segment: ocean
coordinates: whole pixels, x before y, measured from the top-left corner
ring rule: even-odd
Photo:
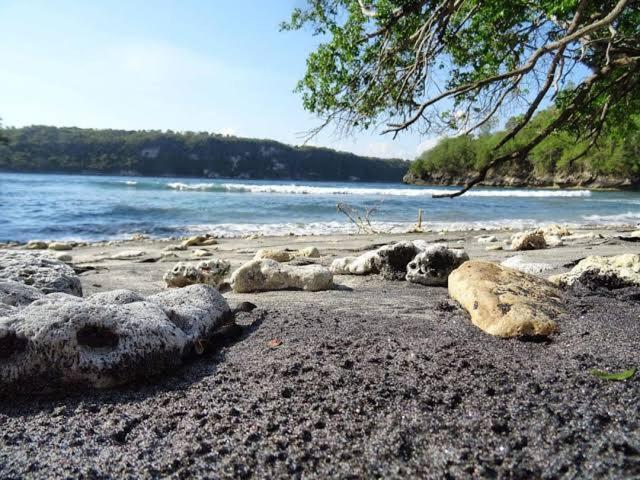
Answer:
[[[404,232],[415,224],[418,209],[423,209],[423,228],[457,230],[501,228],[523,228],[555,222],[574,226],[640,224],[640,192],[593,192],[586,190],[562,190],[477,188],[456,199],[432,199],[432,193],[455,189],[447,187],[421,187],[392,183],[349,183],[286,181],[256,181],[207,179],[0,173],[0,242],[37,240],[68,240],[91,241],[127,238],[137,232],[157,238],[207,232],[226,237],[250,235],[351,233],[357,230],[335,206],[340,202],[346,203],[356,208],[378,207],[373,217],[375,227],[381,231]]]

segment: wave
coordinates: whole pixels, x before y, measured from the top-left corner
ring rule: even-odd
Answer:
[[[226,183],[204,183],[190,184],[179,182],[173,182],[165,185],[170,189],[182,191],[199,191],[245,193],[263,193],[309,195],[349,195],[372,196],[396,196],[415,197],[430,196],[456,190],[454,189],[404,188],[386,188],[327,186],[320,186],[285,184],[268,185],[262,184]],[[517,189],[491,189],[489,190],[470,190],[464,196],[474,197],[588,197],[592,193],[587,190],[539,190]]]
[[[628,221],[635,221],[640,220],[640,212],[626,212],[626,213],[606,215],[599,215],[598,214],[581,216],[583,220],[591,222],[606,223],[616,223]]]
[[[353,224],[343,221],[326,221],[320,222],[296,223],[298,222],[261,224],[251,223],[235,223],[201,224],[175,227],[176,231],[180,231],[186,234],[190,234],[208,232],[220,237],[233,238],[251,235],[276,236],[291,234],[302,236],[336,234],[352,234],[357,233],[357,229]],[[434,232],[444,231],[449,232],[457,232],[507,229],[520,230],[535,228],[547,224],[533,219],[501,219],[490,221],[455,222],[423,222],[423,230]],[[379,233],[410,233],[415,226],[415,222],[393,222],[373,221],[372,226]],[[570,228],[579,228],[580,224],[564,224]]]

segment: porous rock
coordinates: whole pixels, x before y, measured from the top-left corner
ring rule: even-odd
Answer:
[[[450,274],[448,282],[449,295],[455,300],[470,314],[473,323],[487,333],[500,337],[545,336],[557,331],[556,318],[565,313],[562,301],[562,290],[544,279],[486,261],[468,261]]]
[[[36,288],[44,293],[61,292],[82,296],[82,291],[80,280],[72,268],[44,253],[12,250],[0,250],[0,279],[16,281]]]
[[[543,232],[539,230],[530,230],[532,231],[519,232],[513,235],[511,245],[512,250],[518,251],[529,250],[542,249],[547,246]]]
[[[213,287],[197,285],[177,291],[167,292],[142,299],[136,294],[122,290],[112,293],[95,295],[87,300],[63,294],[52,294],[35,301],[15,313],[0,319],[0,391],[39,392],[56,389],[72,384],[101,388],[122,384],[141,377],[148,377],[180,364],[210,338],[217,329],[230,319],[229,307],[223,297]]]
[[[147,297],[147,301],[154,303],[162,307],[169,319],[185,333],[190,341],[209,338],[227,317],[230,310],[226,300],[217,290],[207,285],[193,285],[179,290],[169,290]],[[217,319],[213,323],[211,319]]]
[[[551,276],[548,280],[562,287],[570,287],[580,285],[592,290],[598,288],[615,289],[634,286],[640,288],[640,254],[623,254],[609,257],[601,256],[590,256],[582,260],[567,273]]]
[[[365,253],[357,257],[353,256],[338,258],[333,261],[330,267],[331,272],[335,274],[340,274],[365,275],[379,272],[379,261],[376,249]]]
[[[87,298],[87,301],[92,303],[99,304],[105,303],[108,304],[117,304],[122,305],[135,302],[144,301],[144,297],[137,293],[127,289],[118,289],[110,291],[95,293]]]
[[[36,288],[22,283],[11,280],[0,280],[0,304],[15,307],[22,307],[30,304],[31,303],[44,297],[44,294]]]
[[[557,224],[553,224],[542,227],[540,230],[545,237],[553,236],[562,237],[572,235],[572,231],[571,231],[565,226]]]
[[[379,265],[379,272],[382,277],[388,280],[404,280],[407,273],[407,266],[421,250],[411,241],[402,241],[391,245],[384,246],[378,249],[377,253]]]
[[[217,287],[221,284],[230,271],[230,266],[229,262],[219,259],[211,259],[202,261],[195,265],[181,262],[175,265],[172,269],[165,273],[164,277],[167,287],[183,287],[194,284],[206,284]]]
[[[378,273],[386,279],[393,280],[403,280],[407,272],[407,266],[415,257],[418,253],[426,248],[428,244],[426,242],[418,240],[419,241],[402,241],[380,247],[376,250],[369,251],[357,257],[351,257],[339,258],[333,261],[330,268],[334,274],[345,274],[364,275]]]
[[[293,250],[270,248],[259,249],[254,256],[254,260],[269,259],[279,262],[288,262],[296,258],[319,258],[320,256],[319,250],[315,247],[308,247],[298,250]]]
[[[463,249],[451,249],[443,244],[436,244],[417,254],[413,260],[407,265],[406,276],[406,280],[413,283],[417,283],[429,286],[446,286],[449,274],[470,258]]]
[[[333,288],[333,276],[329,270],[319,265],[313,265],[297,266],[285,265],[270,259],[253,260],[243,265],[232,274],[230,282],[234,291],[241,293],[276,290],[293,289],[312,291],[327,290]]]

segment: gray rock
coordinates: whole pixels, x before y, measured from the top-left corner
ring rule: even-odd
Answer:
[[[215,331],[231,319],[230,310],[224,298],[213,287],[198,285],[176,291],[166,292],[143,299],[137,294],[124,290],[95,295],[86,300],[64,294],[51,294],[37,300],[17,312],[0,319],[0,389],[7,391],[34,392],[58,389],[70,384],[100,388],[115,386],[139,378],[157,374],[180,364],[194,352],[202,352],[203,344],[210,340]]]
[[[144,301],[144,297],[137,293],[127,289],[118,289],[116,290],[96,293],[88,297],[86,301],[96,304],[108,303],[111,304],[120,304],[122,305],[140,301]]]
[[[44,297],[44,294],[34,287],[18,282],[11,280],[0,280],[0,304],[4,304],[5,306],[22,307],[30,304],[31,303]]]
[[[407,241],[403,241],[382,247],[377,251],[379,266],[379,272],[382,277],[388,280],[404,280],[407,273],[407,266],[416,256],[421,251],[413,242]]]
[[[405,278],[407,265],[418,253],[428,247],[427,243],[421,240],[414,241],[403,241],[381,247],[376,250],[369,251],[357,257],[348,257],[335,259],[331,265],[330,269],[335,274],[341,274],[364,275],[376,273],[381,274],[384,278],[394,280],[401,280]]]
[[[230,310],[226,300],[217,290],[207,285],[200,284],[177,290],[165,291],[149,297],[147,301],[159,305],[165,312],[170,320],[180,328],[187,336],[190,342],[194,342],[211,337],[213,331],[221,326],[221,322],[228,316]]]
[[[429,247],[424,251],[417,254],[413,260],[406,266],[406,278],[409,282],[422,284],[429,286],[446,286],[449,274],[469,259],[468,255],[461,249],[451,249],[442,244],[437,244]]]
[[[0,279],[13,280],[36,288],[44,293],[63,292],[79,296],[83,295],[80,280],[72,268],[64,263],[54,259],[50,255],[37,252],[32,252],[9,250],[0,250]]]
[[[18,308],[4,303],[0,303],[0,319],[3,317],[8,316],[16,312],[17,312]]]

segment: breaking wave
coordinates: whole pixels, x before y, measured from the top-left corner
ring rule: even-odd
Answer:
[[[179,182],[173,182],[165,185],[171,189],[181,191],[198,191],[244,193],[261,193],[307,195],[349,195],[372,196],[394,196],[415,197],[430,196],[456,190],[453,188],[446,189],[422,188],[418,187],[396,188],[357,187],[337,186],[320,186],[285,184],[254,184],[232,183],[201,183],[191,184]],[[592,195],[589,190],[540,190],[518,189],[478,189],[467,192],[464,196],[473,197],[586,197]]]
[[[640,220],[640,212],[626,212],[626,213],[607,215],[586,215],[581,218],[586,221],[600,223],[617,223],[622,222],[635,221]]]

